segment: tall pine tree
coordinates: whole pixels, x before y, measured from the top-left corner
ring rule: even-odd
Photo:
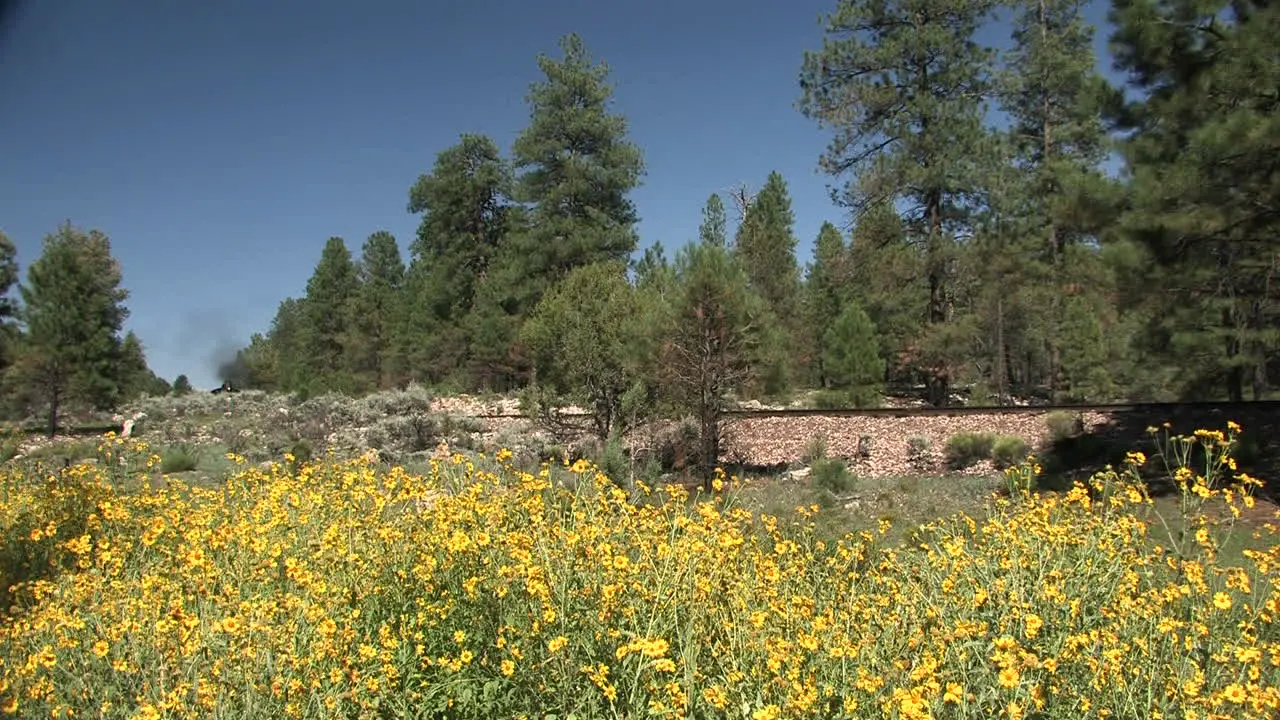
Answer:
[[[354,383],[345,361],[351,336],[352,302],[358,283],[357,269],[349,250],[341,237],[331,237],[326,243],[316,267],[306,286],[306,295],[303,301],[301,322],[299,328],[299,345],[302,353],[301,364],[306,373],[303,389],[307,392],[339,391],[348,392],[354,389]]]
[[[348,332],[347,363],[354,376],[355,386],[362,390],[385,389],[396,385],[395,365],[391,353],[394,324],[400,305],[405,269],[395,237],[390,232],[378,231],[369,236],[363,247],[359,267],[358,288],[352,298],[352,324]]]
[[[713,193],[707,200],[702,213],[703,219],[699,229],[699,238],[702,243],[724,247],[727,242],[727,225],[725,209],[722,199],[718,193]]]
[[[437,155],[431,174],[421,175],[410,191],[409,211],[423,215],[411,251],[396,327],[393,356],[399,377],[437,382],[464,367],[469,354],[468,319],[475,307],[477,295],[512,225],[514,215],[510,197],[512,186],[511,171],[495,143],[486,136],[469,134]]]
[[[1014,5],[1013,45],[997,85],[1001,106],[1012,120],[1011,137],[1015,164],[1024,176],[1011,184],[1025,201],[1023,217],[1019,218],[1017,234],[1038,239],[1038,252],[1023,257],[1017,275],[1031,292],[1042,289],[1031,302],[1044,320],[1039,327],[1048,357],[1047,379],[1051,395],[1063,391],[1063,354],[1077,347],[1064,332],[1066,299],[1070,291],[1066,248],[1095,239],[1107,218],[1105,198],[1117,194],[1100,169],[1109,148],[1101,111],[1107,95],[1105,82],[1097,71],[1092,47],[1093,29],[1083,22],[1084,0],[1017,0]]]
[[[1275,39],[1280,32],[1280,10],[1268,3],[1215,0],[1115,0],[1111,18],[1117,29],[1111,40],[1117,68],[1125,72],[1137,99],[1117,112],[1117,126],[1129,134],[1121,147],[1132,177],[1130,206],[1123,220],[1125,232],[1146,246],[1152,262],[1146,273],[1161,291],[1147,294],[1154,306],[1147,350],[1178,370],[1182,391],[1243,399],[1247,386],[1253,398],[1268,397],[1280,349],[1280,291],[1274,281],[1280,258],[1280,186],[1275,181],[1280,139],[1280,60],[1275,51]]]
[[[67,223],[43,240],[41,255],[29,266],[26,283],[21,286],[23,305],[21,316],[27,331],[19,368],[23,393],[47,410],[49,436],[56,434],[61,413],[72,402],[99,409],[111,408],[121,397],[121,358],[122,342],[119,333],[129,312],[124,304],[129,292],[121,287],[122,275],[119,263],[112,257],[109,237],[96,230],[83,232]]]
[[[852,174],[852,180],[835,196],[857,214],[886,203],[905,205],[907,234],[925,247],[925,279],[929,290],[928,321],[934,333],[952,317],[949,290],[956,237],[967,234],[979,182],[975,165],[984,141],[983,98],[987,91],[991,52],[975,43],[974,34],[993,6],[988,0],[838,0],[836,10],[827,20],[827,37],[821,51],[806,53],[801,76],[801,111],[832,130],[835,136],[820,164],[835,176]],[[933,366],[928,377],[929,400],[938,406],[948,401],[950,379],[947,369]]]
[[[571,34],[561,39],[562,59],[540,56],[537,62],[546,79],[533,85],[527,98],[531,109],[530,123],[513,144],[513,165],[520,172],[516,186],[516,199],[531,206],[528,229],[514,236],[506,260],[521,271],[517,304],[521,311],[530,310],[545,289],[576,267],[607,261],[626,261],[637,246],[636,210],[628,195],[640,182],[644,168],[641,150],[627,139],[627,120],[611,110],[612,90],[608,83],[608,65],[594,62],[580,36]]]

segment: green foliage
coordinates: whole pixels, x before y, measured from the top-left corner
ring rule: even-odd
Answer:
[[[1280,310],[1273,284],[1278,217],[1275,212],[1280,188],[1275,182],[1276,86],[1280,79],[1280,62],[1272,50],[1280,22],[1275,9],[1252,3],[1116,0],[1109,15],[1116,29],[1110,41],[1117,69],[1127,74],[1133,102],[1115,101],[1112,114],[1117,128],[1127,134],[1120,148],[1132,177],[1120,228],[1147,249],[1149,262],[1141,275],[1162,290],[1136,296],[1148,311],[1148,328],[1142,343],[1147,356],[1167,362],[1179,371],[1171,379],[1180,393],[1210,394],[1239,401],[1248,387],[1254,399],[1267,396],[1280,343]]]
[[[17,285],[20,275],[17,259],[17,250],[12,240],[0,231],[0,371],[5,370],[13,362],[20,336],[17,324],[20,308],[11,293]]]
[[[351,338],[352,316],[352,300],[358,286],[357,268],[345,243],[341,238],[331,237],[326,243],[315,269],[306,286],[306,295],[301,304],[298,334],[302,374],[295,377],[296,387],[313,393],[334,390],[351,391],[354,380],[347,368],[346,355]]]
[[[395,315],[391,376],[436,382],[465,367],[473,340],[467,324],[484,322],[470,315],[475,312],[482,285],[518,217],[511,204],[512,179],[510,166],[490,137],[465,133],[458,143],[438,153],[431,173],[420,176],[410,191],[409,211],[423,215],[410,250],[411,261],[404,278],[399,308]],[[481,335],[481,354],[506,352],[505,336],[497,340]],[[495,341],[493,348],[482,343]]]
[[[928,463],[931,446],[930,440],[923,436],[915,435],[908,438],[908,460],[912,465],[918,469],[923,469]]]
[[[885,371],[885,362],[880,355],[876,330],[869,317],[855,301],[848,304],[823,335],[822,367],[830,387],[845,397],[855,407],[869,407],[878,405],[883,394],[883,382]]]
[[[699,422],[700,457],[704,482],[708,490],[722,439],[722,416],[728,402],[728,393],[746,386],[766,367],[769,360],[767,334],[774,321],[765,302],[751,287],[746,273],[733,255],[716,245],[692,244],[682,249],[677,259],[676,270],[679,286],[664,327],[659,383],[673,407],[693,414]]]
[[[192,387],[188,378],[185,374],[180,374],[175,378],[170,392],[176,397],[180,397],[188,394],[192,392]]]
[[[815,243],[814,258],[808,269],[805,286],[806,320],[814,331],[813,345],[818,353],[816,381],[820,387],[827,387],[829,379],[822,366],[822,337],[827,328],[832,326],[851,297],[851,289],[849,285],[847,249],[840,231],[828,222],[823,224]]]
[[[949,437],[944,452],[947,466],[954,470],[960,470],[991,457],[996,438],[992,433],[962,432]]]
[[[1050,412],[1045,419],[1051,442],[1055,442],[1077,436],[1083,433],[1083,419],[1078,413],[1062,410]]]
[[[355,377],[355,387],[364,390],[387,389],[395,384],[403,369],[395,365],[391,352],[395,324],[402,292],[405,269],[395,237],[390,232],[380,231],[369,236],[364,245],[358,271],[358,287],[351,299],[350,309],[352,321],[347,338],[345,364]]]
[[[849,470],[845,462],[837,459],[823,458],[813,463],[811,467],[811,480],[815,487],[837,495],[846,493],[853,489],[857,479]]]
[[[158,376],[148,367],[142,342],[134,332],[128,331],[121,345],[117,368],[120,379],[120,400],[130,400],[144,395],[161,396],[169,394],[171,387],[168,382]]]
[[[622,399],[637,376],[630,340],[636,332],[635,323],[640,317],[634,291],[627,281],[623,263],[607,262],[577,268],[547,292],[521,329],[521,341],[531,352],[539,383],[568,398],[583,402],[592,413],[597,436],[603,441],[614,432],[621,417]]]
[[[194,470],[198,467],[200,459],[200,453],[192,447],[184,445],[180,445],[167,448],[160,453],[161,458],[160,471],[165,474],[187,472]]]
[[[993,441],[991,449],[991,458],[997,469],[1006,469],[1017,465],[1026,460],[1030,451],[1030,446],[1023,438],[1016,436],[1000,436]]]
[[[709,196],[702,212],[703,219],[699,229],[699,238],[702,243],[724,247],[727,243],[727,223],[724,205],[721,197],[718,193],[714,193]]]
[[[807,465],[812,465],[816,462],[827,457],[827,449],[828,445],[826,437],[822,435],[815,435],[810,439],[806,445],[802,460]]]
[[[779,172],[770,173],[764,186],[751,202],[737,231],[733,252],[746,274],[751,288],[762,298],[774,316],[780,318],[794,317],[800,308],[799,273],[795,252],[797,241],[793,231],[794,215],[787,185]],[[790,352],[780,354],[761,376],[763,393],[772,395],[782,392],[790,381],[795,365],[803,363],[807,358],[796,358]],[[785,328],[777,328],[780,342],[793,350],[802,336],[798,327],[789,325]]]
[[[974,42],[974,34],[993,6],[985,0],[940,0],[924,6],[915,0],[841,0],[826,22],[827,37],[820,52],[806,52],[801,77],[801,111],[832,129],[835,136],[820,162],[830,174],[854,176],[836,197],[860,216],[873,208],[902,204],[909,236],[923,244],[923,274],[915,279],[927,283],[930,332],[949,321],[948,298],[955,236],[968,228],[972,208],[981,196],[979,165],[985,137],[982,100],[987,89],[991,52]],[[930,400],[937,405],[947,401],[950,372],[933,361],[917,368],[926,372]]]
[[[580,36],[569,34],[561,39],[562,60],[540,55],[537,62],[546,79],[532,85],[527,97],[531,120],[512,145],[512,165],[520,173],[515,186],[516,199],[532,205],[528,228],[510,238],[510,250],[521,266],[518,306],[524,309],[534,306],[544,291],[575,267],[610,261],[625,261],[636,248],[636,211],[628,195],[638,185],[645,169],[640,149],[627,139],[627,119],[611,111],[612,90],[608,83],[608,65],[593,60]]]
[[[96,229],[86,233],[66,223],[43,240],[41,256],[28,268],[27,281],[21,288],[23,302],[22,317],[27,329],[19,371],[21,388],[29,399],[47,409],[49,436],[56,434],[59,414],[67,402],[78,401],[101,410],[112,407],[121,396],[121,341],[119,334],[128,311],[124,304],[129,292],[121,287],[121,268],[111,254],[110,239]]]

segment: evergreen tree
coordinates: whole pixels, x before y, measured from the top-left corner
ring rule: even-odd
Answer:
[[[880,354],[876,330],[871,320],[856,301],[850,301],[843,309],[834,322],[823,334],[822,364],[830,386],[842,399],[856,407],[874,407],[880,403],[884,388],[885,363]]]
[[[878,331],[881,345],[887,360],[887,380],[901,384],[913,384],[919,379],[927,379],[921,352],[921,340],[928,307],[928,289],[918,281],[924,270],[925,260],[920,248],[907,240],[901,219],[889,204],[867,208],[853,229],[848,255],[848,285],[850,294],[868,314]]]
[[[8,236],[0,231],[0,373],[7,369],[16,354],[20,333],[17,321],[19,314],[19,305],[12,296],[12,292],[19,282],[19,270],[16,247]]]
[[[464,367],[468,353],[468,315],[473,312],[480,286],[485,280],[518,214],[513,212],[509,198],[512,182],[510,170],[492,139],[482,135],[463,135],[459,143],[438,153],[431,174],[421,176],[410,192],[409,211],[423,216],[410,251],[411,261],[405,278],[392,353],[397,374],[403,378],[436,382]]]
[[[306,286],[306,295],[302,304],[302,315],[299,330],[299,348],[302,352],[301,363],[307,374],[303,385],[308,392],[351,390],[352,380],[346,369],[344,360],[350,336],[352,300],[358,288],[357,268],[342,238],[331,237],[326,243],[316,267]]]
[[[1148,294],[1152,319],[1146,350],[1179,370],[1184,393],[1213,385],[1228,399],[1241,400],[1248,385],[1254,398],[1268,397],[1280,347],[1280,292],[1274,282],[1280,219],[1275,167],[1280,62],[1273,48],[1280,27],[1280,12],[1263,2],[1115,0],[1110,20],[1117,26],[1111,42],[1117,68],[1128,73],[1129,87],[1139,99],[1115,111],[1117,127],[1128,135],[1121,147],[1131,175],[1130,203],[1122,223],[1125,233],[1145,245],[1152,263],[1145,274],[1162,292]]]
[[[700,241],[705,244],[717,245],[723,247],[727,242],[727,222],[723,201],[718,193],[713,193],[708,199],[703,210],[703,219],[699,229]]]
[[[384,389],[394,386],[396,380],[392,373],[395,364],[390,360],[393,326],[400,307],[405,269],[395,237],[390,232],[380,231],[369,236],[363,247],[359,270],[358,288],[352,299],[352,324],[347,351],[347,362],[355,377],[356,386],[361,389]]]
[[[766,183],[751,204],[743,221],[738,230],[733,250],[746,272],[753,287],[769,304],[772,311],[780,317],[787,317],[795,310],[798,297],[799,274],[795,252],[797,241],[793,231],[794,219],[790,198],[785,181],[779,172],[770,172]]]
[[[143,345],[140,339],[133,331],[128,331],[124,337],[120,350],[120,358],[117,371],[120,377],[120,400],[133,400],[145,394],[156,397],[170,394],[170,384],[155,374],[148,366]]]
[[[766,343],[763,332],[771,324],[767,304],[751,287],[746,274],[734,256],[721,247],[710,244],[692,244],[684,248],[677,257],[676,268],[680,291],[673,299],[661,351],[661,386],[672,406],[692,413],[698,419],[700,441],[699,462],[706,490],[710,491],[713,471],[718,461],[725,428],[723,418],[729,402],[729,393],[747,386],[760,370],[761,349]]]
[[[185,374],[180,374],[175,379],[173,383],[171,392],[175,397],[179,397],[187,395],[191,393],[193,389],[188,378]]]
[[[818,359],[816,379],[820,387],[829,387],[830,374],[825,370],[823,359],[826,355],[824,337],[827,329],[831,327],[851,297],[847,273],[848,249],[840,232],[832,223],[826,222],[821,226],[814,250],[814,258],[809,268],[805,286],[807,302],[806,322],[813,332],[816,354]]]
[[[28,267],[27,280],[21,287],[23,306],[21,316],[28,330],[20,370],[24,391],[47,409],[49,437],[57,433],[59,416],[69,402],[79,402],[100,409],[110,409],[120,397],[121,328],[129,312],[124,304],[129,292],[120,286],[122,278],[120,266],[112,256],[109,237],[94,229],[85,233],[67,223],[43,239],[41,255]]]
[[[820,163],[831,175],[853,174],[851,182],[835,196],[858,215],[881,204],[905,203],[908,236],[924,244],[924,272],[929,294],[928,321],[932,334],[951,319],[950,281],[955,236],[967,233],[979,181],[975,166],[984,136],[983,109],[991,52],[975,44],[974,33],[993,5],[987,0],[839,0],[835,13],[827,19],[827,38],[822,51],[806,53],[801,79],[801,111],[833,130],[835,137]],[[939,406],[948,401],[950,380],[943,368],[932,367],[928,383],[930,401]]]
[[[799,269],[795,255],[796,238],[793,232],[794,216],[785,180],[776,171],[770,173],[765,185],[752,201],[738,230],[733,250],[735,257],[743,268],[754,291],[764,299],[773,318],[794,318],[801,308]],[[759,375],[759,390],[768,396],[781,393],[789,386],[796,371],[811,365],[813,358],[805,354],[797,356],[796,349],[805,349],[804,328],[797,324],[789,324],[781,331],[785,338],[780,346],[774,348],[779,354],[775,360],[766,364],[767,371]]]
[[[1094,238],[1107,218],[1106,197],[1116,194],[1099,168],[1109,148],[1101,112],[1107,96],[1105,82],[1096,70],[1092,48],[1093,30],[1083,22],[1083,0],[1018,0],[1014,5],[1013,47],[997,87],[1002,106],[1012,119],[1011,138],[1015,163],[1023,175],[1012,184],[1025,200],[1018,234],[1039,239],[1038,252],[1020,256],[1022,265],[1012,274],[1027,282],[1030,289],[1042,288],[1035,312],[1045,318],[1042,335],[1048,355],[1047,377],[1050,393],[1056,393],[1063,380],[1061,374],[1066,274],[1065,248]]]
[[[612,91],[607,82],[609,68],[603,63],[594,63],[579,35],[571,34],[561,39],[562,60],[539,56],[538,64],[546,79],[533,85],[527,98],[531,108],[530,124],[513,143],[513,164],[520,172],[516,187],[518,200],[531,205],[528,229],[513,236],[510,251],[512,263],[520,267],[522,279],[516,289],[515,306],[521,314],[534,306],[544,290],[575,267],[608,261],[625,261],[637,247],[636,211],[628,195],[639,183],[644,170],[641,150],[626,139],[627,123],[624,117],[610,111]]]
[[[618,429],[623,397],[635,380],[636,362],[629,355],[639,316],[635,294],[625,275],[626,266],[616,261],[576,268],[547,292],[521,329],[522,339],[531,352],[538,372],[538,382],[558,396],[582,402],[591,410],[598,439],[605,441]]]
[[[638,287],[643,287],[655,282],[659,282],[662,275],[670,269],[663,246],[660,242],[655,241],[650,247],[646,248],[640,259],[634,263],[635,277],[635,282]]]

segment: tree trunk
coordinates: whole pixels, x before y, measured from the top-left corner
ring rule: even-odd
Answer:
[[[51,440],[56,436],[60,406],[60,393],[55,392],[50,396],[48,419],[48,438]]]
[[[1048,246],[1054,290],[1050,306],[1051,318],[1051,329],[1048,340],[1049,369],[1048,380],[1050,398],[1056,401],[1061,382],[1061,348],[1059,342],[1059,334],[1063,324],[1063,315],[1061,246],[1057,226],[1050,217],[1048,228]],[[1041,167],[1047,166],[1052,156],[1052,128],[1050,94],[1045,88],[1049,87],[1047,78],[1042,78],[1042,150]],[[1048,31],[1048,19],[1046,0],[1039,0],[1039,21],[1042,41],[1047,41]]]
[[[1005,387],[1005,376],[1006,370],[1005,359],[1006,353],[1005,348],[1003,302],[1003,293],[998,291],[996,301],[996,366],[993,373],[996,379],[997,405],[1004,405],[1006,396]]]
[[[940,247],[942,242],[942,225],[941,212],[942,198],[941,191],[931,191],[927,202],[929,222],[928,276],[929,288],[929,325],[939,325],[945,323],[947,318],[946,297],[945,258]],[[931,371],[928,381],[928,401],[938,408],[949,403],[949,384],[945,369],[935,369]]]

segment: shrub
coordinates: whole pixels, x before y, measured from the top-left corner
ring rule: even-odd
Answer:
[[[1052,443],[1079,436],[1083,431],[1083,417],[1078,413],[1058,409],[1047,414],[1045,418],[1045,423]]]
[[[822,435],[815,435],[807,443],[802,459],[806,465],[813,465],[814,463],[827,457],[827,450],[828,446],[826,437]]]
[[[165,474],[186,472],[194,470],[198,467],[200,458],[197,451],[184,444],[168,448],[161,453],[161,462],[160,471]]]
[[[998,469],[1004,469],[1019,464],[1027,458],[1030,451],[1030,446],[1025,440],[1017,436],[1001,436],[994,441],[991,451],[991,458]]]
[[[365,432],[365,441],[370,447],[397,452],[418,452],[434,448],[442,435],[440,423],[432,416],[419,413],[404,415],[389,415],[378,420]]]
[[[908,438],[908,460],[914,467],[921,468],[928,464],[931,445],[930,441],[927,437],[916,435]]]
[[[837,459],[820,459],[811,466],[811,480],[815,487],[836,494],[841,494],[850,491],[857,479],[848,469],[845,463]]]
[[[948,439],[945,449],[946,462],[949,468],[955,470],[964,469],[990,457],[995,440],[994,436],[988,433],[962,432],[952,436]]]
[[[631,487],[633,478],[630,458],[627,455],[621,439],[615,434],[608,439],[600,448],[597,455],[593,459],[600,470],[616,485],[627,488]]]

